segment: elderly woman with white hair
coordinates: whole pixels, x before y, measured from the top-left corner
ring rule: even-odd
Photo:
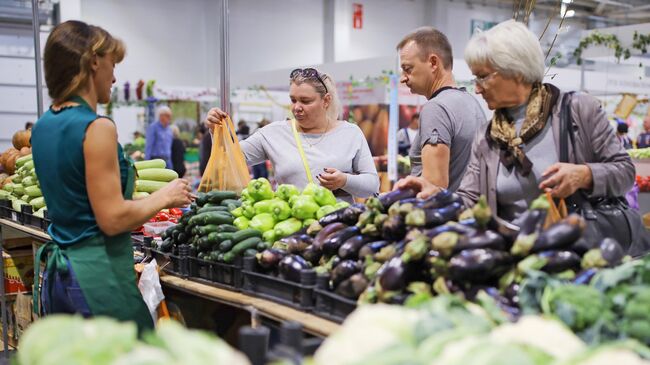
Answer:
[[[538,38],[521,23],[510,20],[472,37],[465,51],[465,59],[475,77],[476,92],[483,97],[494,114],[491,120],[478,132],[472,148],[472,156],[465,175],[457,192],[468,206],[473,206],[481,195],[485,196],[492,211],[505,220],[517,222],[518,218],[541,193],[549,191],[554,198],[569,198],[570,208],[581,209],[584,201],[591,202],[594,207],[602,203],[609,203],[627,209],[623,198],[634,182],[635,168],[609,123],[605,112],[596,98],[582,93],[564,93],[551,84],[542,83],[545,71],[544,57]],[[422,190],[421,198],[439,190],[419,179],[409,178],[398,183],[398,187],[412,186]],[[622,245],[629,245],[638,221],[629,222],[630,227],[617,237]]]
[[[352,202],[353,197],[369,197],[379,190],[379,180],[368,145],[363,133],[357,125],[338,120],[341,110],[335,83],[331,77],[312,68],[293,70],[290,75],[290,90],[291,110],[296,119],[274,122],[256,131],[241,143],[242,150],[249,165],[255,165],[270,160],[274,168],[275,179],[281,184],[293,184],[302,189],[311,180],[332,191],[338,199]],[[213,108],[208,113],[206,124],[212,129],[227,116],[221,109]]]

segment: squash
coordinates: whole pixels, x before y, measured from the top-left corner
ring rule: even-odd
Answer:
[[[20,149],[20,155],[23,156],[31,155],[32,152],[31,147],[24,147]]]
[[[31,130],[22,130],[17,132],[13,135],[12,142],[13,146],[18,150],[22,149],[24,147],[31,147],[31,141],[30,143],[31,135]]]

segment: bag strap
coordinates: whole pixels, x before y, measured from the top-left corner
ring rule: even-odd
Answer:
[[[575,154],[575,137],[573,129],[573,119],[571,113],[571,101],[573,92],[566,92],[563,97],[560,113],[560,154],[559,158],[560,162],[569,163],[569,144],[570,142]]]
[[[296,120],[291,118],[291,122],[294,138],[300,155],[302,160],[306,175],[307,179],[309,183],[314,183],[310,168],[303,149],[302,145],[296,126]]]

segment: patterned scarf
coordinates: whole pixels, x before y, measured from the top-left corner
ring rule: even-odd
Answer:
[[[488,138],[499,146],[501,150],[500,155],[500,161],[506,168],[511,169],[513,165],[516,165],[521,175],[525,177],[529,174],[532,168],[532,162],[528,159],[523,150],[523,146],[543,129],[556,99],[558,95],[551,90],[552,86],[547,84],[534,84],[529,97],[524,120],[518,137],[517,135],[515,123],[504,109],[500,109],[496,110],[490,124],[488,131]]]

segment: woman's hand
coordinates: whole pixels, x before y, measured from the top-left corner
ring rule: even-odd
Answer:
[[[215,126],[220,126],[224,119],[228,118],[228,114],[216,107],[211,109],[210,109],[207,115],[205,122],[206,126],[211,130],[214,130]]]
[[[591,190],[593,183],[593,178],[591,170],[588,165],[581,164],[555,163],[546,169],[542,175],[545,179],[540,183],[539,188],[544,191],[549,191],[554,198],[567,198],[579,189]]]
[[[172,208],[183,207],[188,205],[192,202],[193,198],[191,192],[192,190],[189,184],[188,180],[179,178],[172,181],[166,185],[156,193],[157,193],[166,198],[165,208]]]
[[[333,191],[341,188],[346,185],[348,175],[334,168],[325,168],[323,173],[319,174],[317,178],[322,186],[328,189]]]
[[[409,176],[405,178],[398,181],[394,186],[394,190],[399,189],[412,189],[418,192],[417,197],[421,199],[425,199],[438,193],[443,189],[431,183],[422,177]]]

